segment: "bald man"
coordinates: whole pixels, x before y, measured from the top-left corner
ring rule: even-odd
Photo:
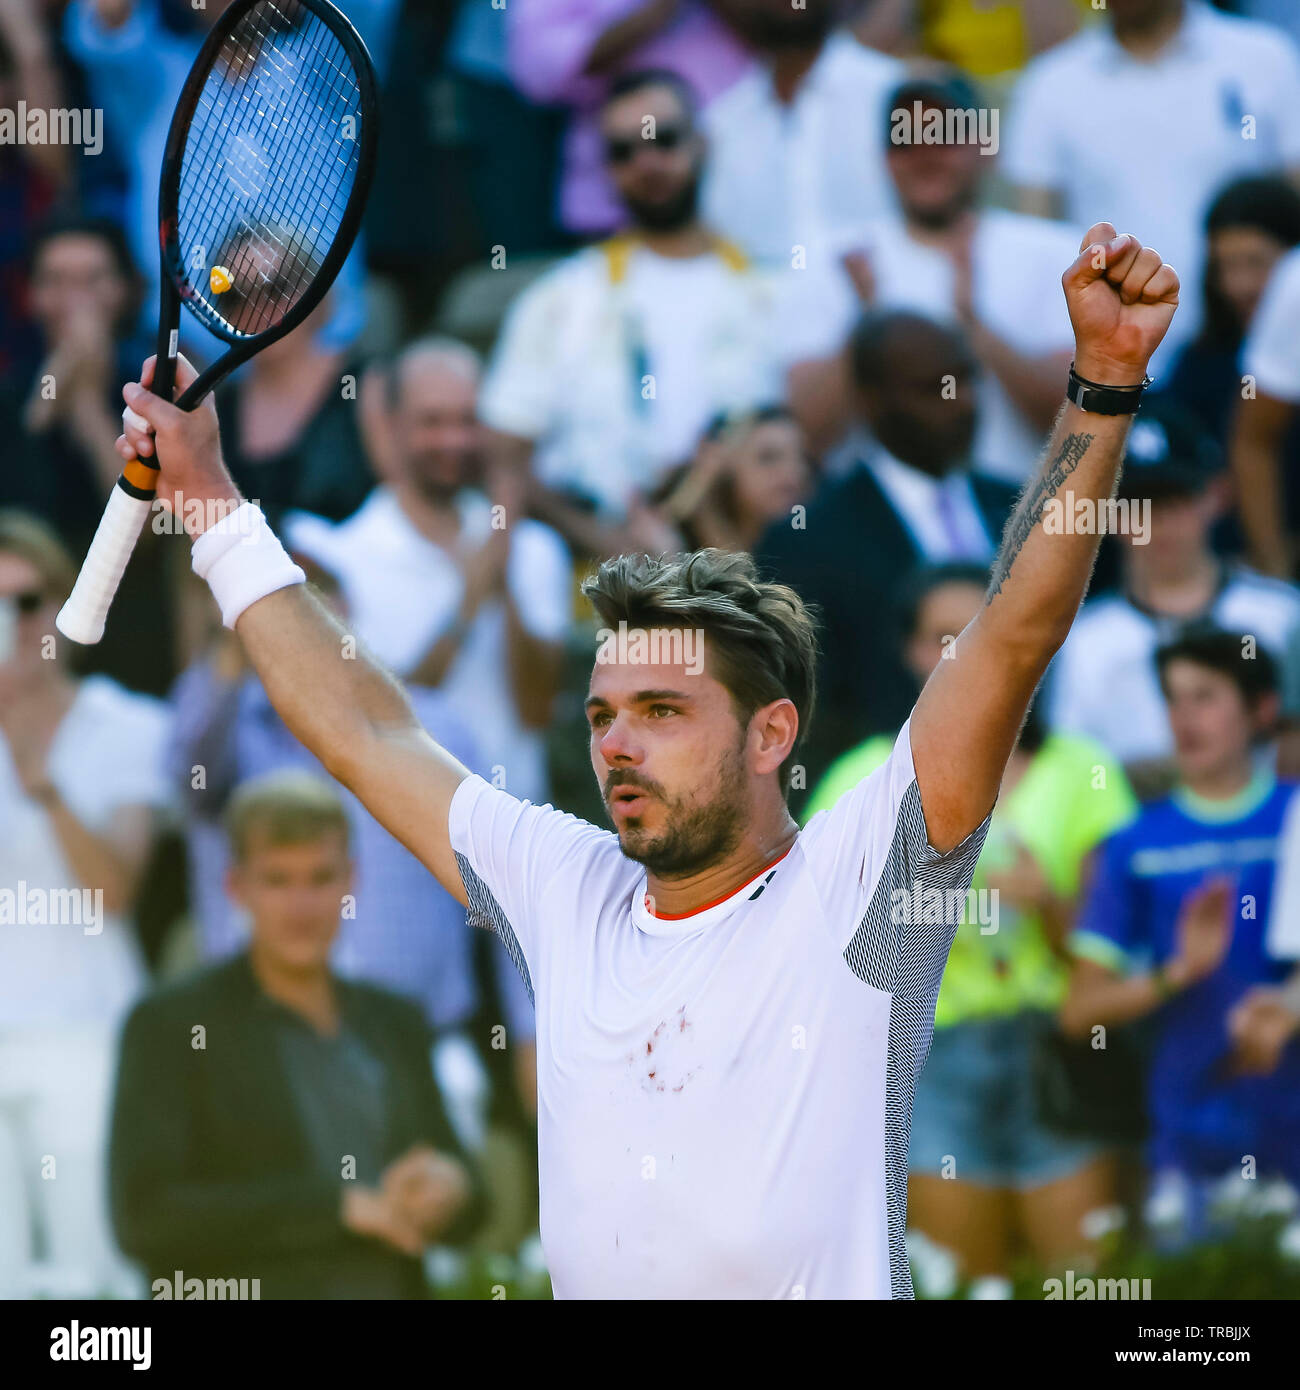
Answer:
[[[363,388],[370,441],[380,483],[355,516],[338,526],[326,526],[317,518],[293,518],[287,527],[291,543],[340,576],[356,634],[382,662],[411,684],[443,688],[485,755],[485,774],[517,795],[543,801],[548,793],[542,737],[559,680],[564,638],[571,614],[571,565],[566,548],[554,530],[522,516],[514,480],[501,469],[485,474],[476,406],[482,364],[472,349],[452,339],[433,337],[415,341]]]
[[[962,331],[906,310],[871,310],[860,320],[849,343],[856,424],[850,467],[827,482],[808,508],[807,526],[774,525],[755,553],[763,569],[821,607],[826,628],[820,681],[822,708],[806,752],[810,788],[835,756],[873,734],[888,731],[907,716],[915,686],[899,661],[890,597],[906,575],[922,565],[966,561],[989,564],[1017,494],[1011,484],[981,473],[970,457],[977,424],[976,360]]]

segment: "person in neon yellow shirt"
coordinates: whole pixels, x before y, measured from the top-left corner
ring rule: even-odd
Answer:
[[[1032,710],[1007,772],[940,988],[930,1057],[917,1085],[909,1160],[909,1224],[955,1254],[966,1277],[1004,1282],[1020,1242],[1040,1262],[1055,1263],[1087,1248],[1080,1229],[1083,1215],[1110,1200],[1110,1161],[1101,1144],[1052,1132],[1035,1113],[1034,1056],[1043,1044],[1067,989],[1069,965],[1064,946],[1087,857],[1095,846],[1134,816],[1137,804],[1119,766],[1090,740],[1047,732]],[[979,566],[955,563],[918,571],[903,595],[903,661],[921,684],[940,659],[958,659],[955,639],[981,606],[988,576]],[[868,740],[833,764],[803,812],[807,821],[884,762],[895,739],[884,734]]]

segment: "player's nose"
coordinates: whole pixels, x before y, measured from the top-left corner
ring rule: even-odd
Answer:
[[[614,717],[606,727],[599,741],[599,752],[609,766],[624,765],[635,765],[641,761],[641,751],[633,738],[630,721],[620,714]]]

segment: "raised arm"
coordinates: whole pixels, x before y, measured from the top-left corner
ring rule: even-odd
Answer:
[[[1088,412],[1067,401],[1058,417],[1039,473],[1027,486],[1007,526],[984,608],[954,642],[953,659],[941,661],[923,690],[912,717],[910,738],[930,843],[942,851],[956,847],[991,809],[1031,698],[1050,661],[1068,633],[1088,584],[1099,543],[1099,527],[1046,530],[1044,518],[1073,517],[1080,499],[1099,505],[1113,496],[1132,416]],[[1143,381],[1148,361],[1167,330],[1178,301],[1178,275],[1154,252],[1104,222],[1089,229],[1079,256],[1062,278],[1076,341],[1075,370],[1081,378],[1110,387],[1135,387]]]
[[[448,833],[449,808],[456,788],[469,772],[422,729],[399,683],[373,661],[305,585],[294,584],[263,596],[244,610],[235,629],[276,710],[292,732],[340,782],[352,790],[376,819],[425,864],[463,905],[467,898]],[[128,404],[151,428],[151,432],[128,425],[118,452],[149,457],[156,451],[162,475],[158,494],[165,502],[182,493],[184,522],[193,537],[242,501],[222,461],[216,416],[210,400],[191,413],[183,412],[133,382],[122,391]],[[194,379],[194,370],[182,359],[177,372],[178,391]],[[152,359],[143,376],[152,380]]]

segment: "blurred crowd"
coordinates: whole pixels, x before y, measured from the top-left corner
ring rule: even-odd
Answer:
[[[1156,247],[1182,275],[1182,301],[1129,441],[1126,474],[1089,601],[1041,690],[1010,767],[947,972],[913,1118],[910,1203],[919,1277],[943,1259],[990,1297],[1006,1292],[1016,1261],[1087,1261],[1114,1212],[1170,1246],[1208,1239],[1264,1189],[1283,1212],[1300,1187],[1300,812],[1289,782],[1300,770],[1300,5],[1284,0],[625,0],[340,0],[376,60],[385,128],[361,240],[321,308],[217,390],[226,462],[360,641],[403,679],[430,734],[499,787],[601,821],[581,710],[596,634],[576,587],[596,559],[631,550],[744,549],[820,609],[819,709],[791,784],[795,814],[807,819],[880,764],[924,679],[979,607],[1003,525],[1060,407],[1073,339],[1059,283],[1090,224],[1105,219]],[[136,1294],[193,1280],[260,1277],[263,1297],[418,1297],[469,1249],[535,1253],[535,1086],[531,998],[500,943],[467,927],[463,909],[294,741],[193,575],[179,527],[154,514],[99,647],[73,649],[53,627],[117,473],[122,383],[138,376],[156,325],[156,179],[172,105],[220,0],[0,0],[0,560],[0,1295]],[[38,143],[31,111],[85,112],[80,145]],[[183,322],[183,351],[211,361],[217,342]]]

